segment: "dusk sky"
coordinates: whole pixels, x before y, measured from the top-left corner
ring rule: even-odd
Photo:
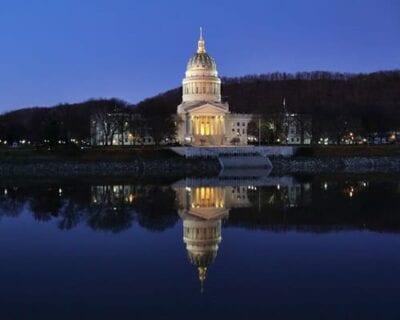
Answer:
[[[199,26],[203,26],[207,51],[215,58],[221,76],[238,76],[279,71],[289,72],[323,70],[345,72],[367,72],[400,68],[400,0],[251,0],[243,1],[221,0],[184,1],[176,0],[163,1],[107,0],[2,0],[0,8],[0,112],[31,106],[48,106],[65,102],[76,102],[99,97],[117,97],[132,103],[181,85],[187,61],[196,49]]]

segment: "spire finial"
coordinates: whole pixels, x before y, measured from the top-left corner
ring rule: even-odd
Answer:
[[[198,42],[198,46],[197,53],[204,53],[206,52],[205,47],[205,42],[203,38],[203,30],[201,26],[200,28],[200,37]]]
[[[204,291],[204,282],[206,278],[207,267],[198,267],[199,277],[201,288],[201,293],[205,292]]]

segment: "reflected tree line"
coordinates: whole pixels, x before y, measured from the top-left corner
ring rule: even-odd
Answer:
[[[304,181],[298,180],[288,185],[275,185],[266,187],[240,186],[241,194],[235,193],[233,188],[229,188],[230,197],[240,196],[248,199],[249,205],[229,208],[229,218],[224,221],[224,227],[238,227],[279,231],[294,230],[321,232],[350,229],[361,229],[396,232],[400,231],[400,185],[398,181],[376,180],[371,181],[359,179],[341,180],[327,180],[317,177]],[[43,186],[4,186],[0,188],[0,217],[18,217],[24,214],[31,214],[36,221],[54,223],[60,230],[69,230],[81,225],[86,225],[94,230],[117,233],[131,229],[134,224],[151,231],[163,231],[174,226],[180,219],[178,212],[179,205],[175,190],[170,186],[118,185],[72,185],[60,186],[56,184]]]
[[[103,186],[77,185],[60,187],[56,185],[50,186],[18,187],[4,188],[0,198],[0,217],[17,217],[26,212],[31,214],[36,221],[54,221],[61,230],[69,230],[81,224],[85,224],[94,230],[117,233],[131,228],[134,222],[147,229],[155,231],[162,231],[176,224],[179,218],[177,214],[174,191],[170,187],[150,186],[130,186],[118,185],[114,186],[108,185]]]
[[[291,230],[318,232],[336,231],[349,229],[366,230],[382,232],[400,232],[400,183],[396,181],[383,181],[353,180],[331,181],[317,178],[310,182],[303,182],[296,185],[285,187],[279,186],[250,190],[248,196],[254,206],[244,210],[240,208],[235,208],[230,211],[229,220],[225,223],[229,226],[233,226],[280,231]]]

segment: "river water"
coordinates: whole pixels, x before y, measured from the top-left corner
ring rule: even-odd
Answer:
[[[210,319],[220,318],[311,319],[400,319],[400,178],[387,175],[358,175],[296,176],[274,177],[249,173],[239,176],[234,174],[211,178],[161,182],[104,180],[78,181],[2,181],[0,187],[0,308],[3,319]]]

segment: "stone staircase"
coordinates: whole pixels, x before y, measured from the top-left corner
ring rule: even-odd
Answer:
[[[174,147],[170,149],[187,158],[194,158],[198,157],[205,158],[217,158],[220,163],[222,168],[272,168],[272,165],[268,157],[270,154],[273,155],[270,148],[260,147]],[[284,150],[287,153],[292,151],[290,150]]]
[[[272,165],[268,157],[265,157],[259,154],[251,154],[247,155],[222,155],[217,157],[223,169],[226,168],[271,168]]]

